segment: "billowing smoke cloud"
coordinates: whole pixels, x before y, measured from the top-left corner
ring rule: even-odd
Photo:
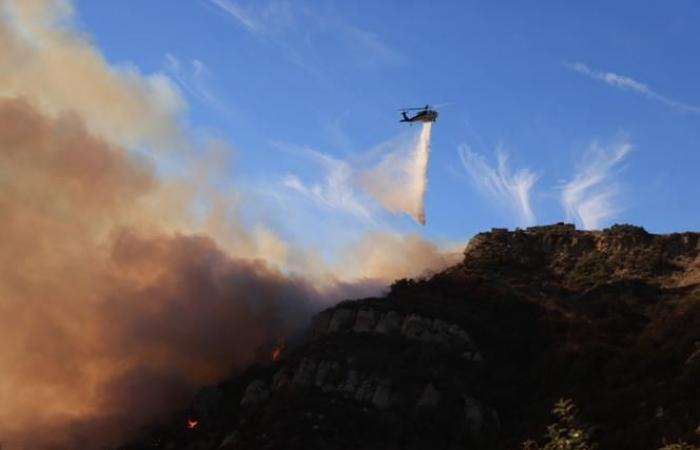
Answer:
[[[157,226],[136,228],[122,219],[137,212],[139,199],[150,194],[158,182],[147,164],[138,158],[91,135],[75,117],[48,119],[23,100],[0,101],[0,166],[2,170],[0,197],[0,233],[4,240],[0,253],[0,318],[2,374],[0,381],[0,436],[36,449],[54,439],[62,443],[100,436],[107,440],[149,417],[175,405],[196,386],[217,381],[237,365],[249,361],[264,341],[300,325],[319,295],[306,281],[287,277],[262,262],[230,257],[210,237],[163,232]],[[105,441],[75,441],[70,448],[89,448]],[[66,434],[69,428],[79,434]]]
[[[219,194],[201,184],[221,151],[221,144],[210,144],[213,161],[189,166],[194,183],[156,176],[153,148],[189,145],[177,122],[184,103],[164,75],[143,75],[129,66],[111,67],[85,37],[70,27],[71,4],[58,0],[0,0],[0,235],[4,239],[0,251],[0,438],[5,450],[59,448],[92,449],[123,440],[131,429],[180,404],[200,385],[217,381],[252,358],[261,345],[301,325],[320,301],[375,289],[379,280],[386,282],[388,261],[382,260],[352,274],[358,282],[340,282],[330,270],[317,275],[312,262],[303,278],[285,272],[284,261],[296,252],[268,229],[242,227]],[[438,251],[416,238],[389,240],[389,250],[414,257],[433,255],[425,260],[441,264]],[[192,214],[191,201],[207,205],[207,214]]]
[[[67,0],[0,0],[0,96],[19,96],[31,99],[46,113],[55,116],[68,109],[80,115],[89,129],[113,141],[129,144],[175,144],[178,140],[178,128],[174,119],[184,105],[168,78],[160,74],[144,76],[133,66],[125,65],[115,68],[108,65],[98,51],[92,47],[85,37],[70,27],[72,8]]]
[[[364,189],[385,208],[392,212],[409,214],[418,224],[425,224],[424,196],[427,185],[426,173],[428,164],[432,123],[427,122],[422,125],[420,132],[411,143],[407,144],[402,143],[394,150],[386,154],[378,164],[361,175],[361,184]]]
[[[393,280],[404,277],[410,277],[423,276],[443,269],[458,262],[463,258],[461,244],[458,249],[455,245],[439,245],[435,242],[427,241],[416,234],[402,234],[386,231],[377,231],[366,234],[350,248],[342,254],[343,258],[341,265],[345,271],[350,271],[354,278],[365,276],[370,273],[378,280]],[[352,274],[353,267],[356,273]]]

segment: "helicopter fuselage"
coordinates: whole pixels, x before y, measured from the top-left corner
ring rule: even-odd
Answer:
[[[404,111],[402,113],[402,118],[399,122],[435,122],[438,116],[438,112],[430,109],[426,109],[420,111],[411,117]]]

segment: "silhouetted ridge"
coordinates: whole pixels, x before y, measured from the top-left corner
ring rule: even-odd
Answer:
[[[636,226],[617,225],[603,231],[581,231],[566,223],[512,231],[497,229],[476,235],[465,249],[463,262],[425,280],[396,280],[385,297],[342,302],[315,315],[306,331],[289,340],[276,361],[266,349],[257,364],[220,385],[203,391],[190,406],[164,425],[148,429],[125,449],[432,449],[515,449],[525,438],[542,436],[552,406],[558,398],[574,398],[590,428],[589,435],[604,449],[657,449],[664,439],[697,442],[700,423],[700,280],[700,236],[696,233],[652,234]],[[200,420],[196,429],[187,429],[186,418]]]

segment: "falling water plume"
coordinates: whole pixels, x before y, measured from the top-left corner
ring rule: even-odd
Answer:
[[[405,213],[409,215],[418,223],[424,225],[426,221],[424,207],[424,196],[427,184],[427,178],[426,174],[428,165],[432,122],[424,122],[419,134],[413,139],[407,151],[406,146],[402,145],[397,149],[386,154],[377,165],[363,174],[361,183],[365,190],[384,207],[393,213]]]

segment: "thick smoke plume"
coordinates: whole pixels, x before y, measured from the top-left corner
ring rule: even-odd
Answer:
[[[116,67],[108,65],[100,53],[87,41],[86,37],[71,27],[72,5],[66,0],[0,0],[0,95],[30,97],[42,111],[55,117],[67,108],[81,116],[88,129],[110,140],[128,144],[159,143],[174,144],[180,136],[174,116],[185,107],[168,77],[159,74],[144,76],[134,67],[126,64]]]
[[[131,66],[111,67],[86,38],[71,27],[71,4],[61,0],[0,0],[0,279],[0,440],[4,449],[94,449],[125,440],[133,429],[186,401],[197,387],[217,381],[252,359],[259,347],[304,324],[310,312],[326,299],[338,300],[376,287],[387,276],[391,261],[375,258],[371,267],[354,271],[354,281],[341,282],[328,270],[317,270],[318,262],[311,261],[303,277],[287,274],[283,261],[300,253],[265,228],[247,229],[230,216],[225,200],[201,187],[208,173],[207,168],[192,164],[193,184],[156,176],[157,148],[181,150],[189,145],[178,120],[184,103],[165,76],[144,76]],[[411,257],[440,254],[435,246],[416,238],[388,242],[388,249],[402,248]],[[206,194],[211,213],[203,217],[192,218],[192,201]],[[428,152],[426,139],[423,160],[409,170],[423,174]],[[413,200],[422,199],[424,180],[409,179],[421,186],[410,194]],[[402,205],[421,219],[422,204]],[[381,254],[381,241],[370,247]]]
[[[49,120],[24,100],[3,100],[0,104],[0,166],[2,170],[0,196],[0,233],[4,240],[0,252],[0,359],[3,365],[0,380],[0,436],[11,442],[22,442],[29,448],[39,448],[55,442],[74,448],[91,448],[118,438],[123,431],[178,404],[200,384],[216,382],[238,365],[248,362],[263,343],[300,325],[309,313],[316,291],[307,282],[282,275],[262,262],[230,257],[210,237],[161,231],[156,227],[136,227],[121,219],[137,212],[135,204],[158,184],[150,168],[139,159],[89,134],[75,116]]]
[[[426,174],[428,165],[432,122],[425,122],[408,151],[404,148],[400,148],[385,155],[377,165],[363,174],[362,179],[362,184],[365,190],[383,206],[391,212],[400,212],[408,214],[419,224],[425,224],[424,196],[427,185],[427,179]]]

